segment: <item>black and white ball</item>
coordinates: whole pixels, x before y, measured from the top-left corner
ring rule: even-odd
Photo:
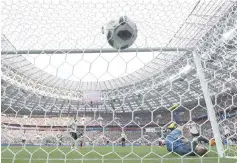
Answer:
[[[126,16],[121,16],[120,18],[116,20],[112,20],[104,26],[102,28],[102,33],[106,35],[106,39],[110,46],[111,46],[116,49],[125,49],[131,46],[135,41],[137,37],[137,28],[136,24],[132,21]]]
[[[202,155],[206,154],[207,150],[208,151],[205,147],[204,145],[198,144],[195,148],[195,152],[200,156],[204,156]]]

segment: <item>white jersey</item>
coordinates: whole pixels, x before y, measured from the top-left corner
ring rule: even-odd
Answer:
[[[199,133],[197,124],[194,122],[193,122],[189,124],[189,128],[191,133],[194,134],[198,134]]]
[[[77,132],[77,122],[73,121],[75,122],[71,122],[73,123],[70,125],[70,132],[78,133]]]
[[[25,133],[22,137],[22,140],[26,140],[26,136]]]
[[[230,130],[231,129],[227,126],[226,126],[222,129],[224,129],[224,134],[227,135],[231,133]]]
[[[123,132],[121,135],[122,138],[126,138],[126,136]]]

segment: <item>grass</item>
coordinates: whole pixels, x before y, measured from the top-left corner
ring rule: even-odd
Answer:
[[[81,148],[76,151],[72,151],[69,147],[58,147],[58,148],[50,146],[39,147],[37,146],[28,146],[24,148],[17,146],[11,146],[9,147],[2,147],[1,159],[2,163],[65,163],[139,163],[137,162],[144,163],[202,163],[218,163],[218,159],[215,150],[212,150],[208,152],[207,156],[202,157],[194,156],[189,156],[181,157],[176,155],[172,153],[167,153],[166,147],[154,147],[146,146],[122,147],[112,146],[90,147],[85,147]],[[237,160],[231,159],[220,159],[220,163],[236,163]]]

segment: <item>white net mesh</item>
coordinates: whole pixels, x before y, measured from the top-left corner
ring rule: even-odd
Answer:
[[[237,154],[237,43],[237,1],[226,0],[162,1],[109,1],[103,0],[99,2],[86,0],[82,1],[53,1],[10,1],[2,1],[2,18],[1,51],[2,56],[1,97],[1,158],[3,162],[71,162],[129,162],[160,162],[164,163],[179,162],[198,162],[213,163],[219,161],[224,163],[231,162],[236,162]],[[107,23],[125,15],[137,24],[137,39],[130,48],[123,50],[112,49],[100,29]],[[206,153],[202,155],[206,148]]]

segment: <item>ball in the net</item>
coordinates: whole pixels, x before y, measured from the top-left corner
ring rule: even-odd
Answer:
[[[135,41],[137,37],[137,27],[135,23],[126,16],[122,16],[115,20],[112,20],[104,26],[102,28],[102,33],[106,35],[106,39],[110,46],[111,46],[116,49],[125,49],[131,46]]]

